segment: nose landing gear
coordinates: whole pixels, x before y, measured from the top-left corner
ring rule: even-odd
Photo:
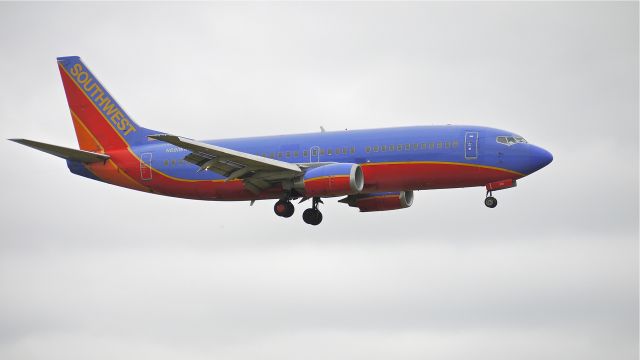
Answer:
[[[323,218],[322,213],[318,209],[318,205],[324,202],[318,197],[314,197],[312,200],[312,208],[306,209],[303,213],[303,221],[308,224],[316,226],[321,223]]]
[[[485,205],[489,208],[495,208],[497,205],[497,199],[492,196],[492,192],[491,191],[487,191],[486,197],[484,201]]]

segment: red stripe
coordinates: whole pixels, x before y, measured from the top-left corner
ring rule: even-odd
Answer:
[[[431,163],[400,163],[398,164],[363,164],[362,168],[365,182],[364,192],[412,190],[483,186],[491,182],[507,179],[516,179],[522,177],[511,172],[490,168],[453,164]]]

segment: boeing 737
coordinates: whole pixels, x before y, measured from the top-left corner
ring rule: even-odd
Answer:
[[[23,139],[10,140],[65,159],[71,172],[84,177],[131,189],[167,196],[203,200],[237,201],[276,200],[274,210],[278,216],[288,218],[294,214],[293,200],[310,200],[310,207],[301,214],[305,223],[319,225],[323,217],[319,209],[322,198],[344,197],[338,201],[365,212],[395,210],[411,207],[416,190],[471,187],[486,187],[485,205],[492,209],[498,204],[491,192],[516,186],[518,180],[548,165],[553,159],[551,153],[526,141],[523,137],[509,131],[479,126],[420,126],[344,131],[320,131],[315,133],[214,140],[198,140],[141,127],[131,118],[77,56],[59,57],[57,61],[80,150]]]

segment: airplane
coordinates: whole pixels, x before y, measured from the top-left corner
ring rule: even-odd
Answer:
[[[515,187],[518,180],[552,163],[553,157],[547,150],[527,142],[523,137],[512,132],[483,126],[460,125],[420,126],[341,131],[321,131],[313,133],[201,141],[140,127],[122,108],[77,55],[56,58],[80,150],[24,139],[8,139],[64,159],[73,174],[127,188],[150,193],[181,198],[216,201],[238,201],[275,200],[274,211],[279,217],[290,218],[295,210],[292,200],[311,201],[311,206],[302,213],[303,222],[312,225],[319,225],[324,217],[318,208],[323,198],[342,197],[339,202],[366,212],[397,210],[412,206],[415,191],[421,190],[483,186],[487,190],[484,203],[489,209],[498,206],[493,191]]]

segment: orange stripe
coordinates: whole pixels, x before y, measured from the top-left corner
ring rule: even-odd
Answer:
[[[414,164],[432,164],[449,165],[453,165],[473,167],[489,169],[493,170],[497,170],[512,173],[524,177],[525,174],[515,171],[507,169],[502,168],[483,165],[475,164],[464,163],[452,162],[424,161],[416,161],[412,162],[391,162],[369,163],[365,163],[360,165],[363,166],[388,165]]]

